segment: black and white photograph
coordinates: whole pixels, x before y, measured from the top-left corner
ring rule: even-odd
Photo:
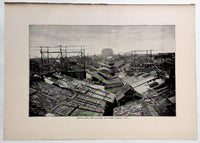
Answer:
[[[45,117],[66,116],[176,116],[176,87],[175,58],[175,25],[29,25],[29,96],[29,117],[41,116]]]

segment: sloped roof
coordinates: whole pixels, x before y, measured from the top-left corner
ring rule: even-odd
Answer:
[[[118,89],[118,92],[114,95],[116,95],[117,102],[118,101],[122,98],[124,97],[126,92],[131,89],[131,87],[127,85],[125,85],[121,87],[119,91]]]
[[[151,76],[151,75],[147,77],[145,77],[142,75],[138,77],[132,76],[133,77],[125,76],[121,78],[123,82],[124,83],[129,85],[133,88],[134,88],[141,85],[154,79],[156,79],[156,77],[155,76]]]

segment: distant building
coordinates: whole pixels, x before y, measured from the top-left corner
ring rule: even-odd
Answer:
[[[109,58],[113,56],[113,50],[110,48],[107,48],[103,49],[101,53],[102,55],[103,56],[107,58]]]

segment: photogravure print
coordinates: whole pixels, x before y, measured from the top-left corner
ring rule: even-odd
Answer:
[[[40,116],[50,117],[59,116],[176,116],[175,63],[175,25],[159,25],[155,26],[151,25],[29,25],[29,47],[30,66],[29,83],[29,117]]]

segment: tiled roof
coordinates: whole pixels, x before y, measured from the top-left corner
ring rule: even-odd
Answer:
[[[58,75],[59,79],[56,79],[52,77],[47,79],[54,83],[55,84],[50,84],[49,82],[41,81],[38,82],[34,84],[32,84],[30,89],[32,94],[31,97],[31,101],[32,103],[36,102],[40,102],[40,106],[44,106],[46,111],[46,112],[61,116],[80,115],[103,115],[106,104],[106,102],[114,102],[115,95],[111,93],[106,92],[99,89],[93,88],[86,84],[82,84],[76,81],[76,79],[72,80],[71,77],[69,81],[67,76],[59,77]],[[33,93],[37,93],[38,94],[33,94]],[[38,105],[37,103],[34,104]]]

